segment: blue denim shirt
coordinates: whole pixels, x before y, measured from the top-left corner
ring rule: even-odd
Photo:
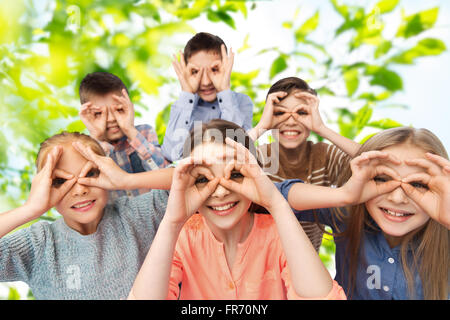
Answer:
[[[407,283],[400,258],[400,246],[391,249],[381,230],[377,231],[373,230],[364,230],[361,247],[363,256],[357,266],[356,281],[354,291],[350,294],[349,281],[350,277],[349,272],[349,258],[346,256],[348,240],[344,238],[335,238],[336,248],[335,260],[336,268],[336,275],[335,279],[344,289],[349,299],[386,300],[400,300],[411,299],[408,292]],[[296,216],[299,221],[306,221],[315,222],[316,218],[320,223],[330,226],[333,230],[333,232],[344,231],[346,227],[339,219],[333,219],[334,214],[331,209],[323,209],[303,211],[293,210]],[[288,193],[293,184],[304,181],[297,179],[294,179],[276,183],[276,186],[286,199],[288,199]],[[416,273],[414,291],[415,289],[415,295],[413,299],[424,299],[421,281],[418,273]]]
[[[246,131],[252,128],[253,108],[253,103],[247,95],[228,90],[217,92],[217,99],[212,102],[207,102],[203,100],[196,94],[182,91],[179,98],[171,107],[170,116],[166,131],[162,148],[162,152],[165,158],[172,162],[182,158],[184,142],[189,135],[190,130],[194,127],[194,122],[198,121],[204,123],[206,123],[214,119],[223,119],[234,123],[240,126]]]

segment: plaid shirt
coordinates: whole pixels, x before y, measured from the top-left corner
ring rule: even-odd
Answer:
[[[118,143],[113,145],[104,141],[100,143],[107,156],[111,157],[122,169],[129,173],[133,173],[130,157],[130,153],[136,152],[141,160],[141,164],[145,171],[156,170],[165,167],[170,163],[163,157],[156,133],[150,125],[145,124],[136,126],[138,133],[136,137],[131,141],[125,136],[120,139]],[[111,202],[118,197],[125,196],[134,197],[150,191],[150,189],[137,189],[133,190],[114,190],[109,192],[109,202]]]

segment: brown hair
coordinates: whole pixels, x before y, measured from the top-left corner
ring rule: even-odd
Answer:
[[[407,280],[410,298],[414,298],[414,276],[417,272],[421,279],[423,291],[425,299],[448,299],[449,289],[448,285],[450,262],[450,231],[434,220],[430,219],[422,227],[409,233],[402,239],[401,248],[401,260],[405,276]],[[409,127],[399,127],[382,131],[372,137],[363,144],[355,157],[370,150],[381,150],[394,145],[409,145],[418,147],[427,152],[433,153],[448,159],[447,152],[439,139],[427,129],[416,129]],[[336,209],[340,220],[345,221],[346,231],[336,234],[348,239],[347,255],[349,259],[349,270],[344,270],[350,274],[349,288],[352,293],[355,286],[357,265],[361,263],[359,259],[363,256],[361,252],[362,249],[360,245],[364,229],[379,231],[373,224],[364,204],[359,204],[348,209],[349,214],[345,215],[340,209]],[[346,165],[340,179],[341,184],[348,180],[351,175],[350,165]],[[412,259],[408,257],[408,251],[412,251]]]
[[[36,166],[38,173],[45,164],[45,160],[52,147],[58,145],[65,145],[70,144],[75,141],[79,141],[88,146],[96,153],[100,155],[105,156],[105,152],[96,140],[87,135],[77,132],[68,132],[64,131],[45,140],[40,144],[40,148],[36,160]]]
[[[267,94],[266,99],[267,100],[268,95],[274,92],[285,92],[289,95],[291,93],[296,90],[305,91],[317,96],[317,92],[313,89],[303,80],[297,77],[288,77],[277,81],[270,88]]]
[[[89,94],[104,95],[110,93],[118,93],[120,96],[123,88],[128,92],[127,88],[120,78],[113,74],[106,72],[94,72],[86,75],[82,80],[79,89],[80,102],[83,104],[88,101]]]
[[[225,45],[225,50],[228,50],[223,40],[219,37],[215,35],[205,32],[198,33],[188,41],[184,49],[184,57],[186,64],[190,57],[198,52],[203,51],[215,53],[219,54],[221,57],[221,45]]]

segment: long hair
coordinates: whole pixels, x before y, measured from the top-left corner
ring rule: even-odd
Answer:
[[[424,299],[447,299],[449,290],[450,246],[450,238],[449,231],[433,219],[429,219],[423,226],[409,233],[402,239],[401,248],[401,262],[408,286],[408,292],[411,298],[415,297],[414,282],[415,274],[419,274],[422,284]],[[363,144],[355,157],[364,152],[375,150],[382,150],[388,147],[398,145],[408,145],[417,147],[426,152],[432,153],[448,159],[447,153],[443,145],[437,137],[427,129],[416,129],[409,127],[401,127],[385,130],[373,136]],[[337,234],[348,239],[347,255],[349,262],[349,270],[344,271],[350,274],[349,281],[350,295],[355,287],[357,266],[361,261],[362,253],[361,242],[364,229],[378,231],[371,221],[364,203],[349,208],[349,214],[344,215],[342,211],[337,209],[339,219],[346,222],[346,230]],[[340,176],[340,184],[344,183],[351,177],[351,171],[349,163]],[[412,252],[412,258],[409,258],[408,252]]]

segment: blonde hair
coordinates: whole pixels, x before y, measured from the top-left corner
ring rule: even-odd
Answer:
[[[448,299],[449,287],[450,249],[450,231],[434,220],[430,218],[422,227],[407,234],[403,239],[401,245],[401,260],[408,287],[409,298],[414,298],[414,274],[418,273],[422,283],[424,299]],[[381,150],[394,145],[409,145],[418,147],[426,152],[432,153],[448,159],[448,155],[442,143],[433,133],[426,129],[416,129],[409,127],[400,127],[386,130],[376,134],[364,143],[355,157],[364,152],[375,150]],[[346,230],[337,235],[348,238],[347,254],[349,259],[349,270],[344,270],[350,274],[349,295],[354,291],[357,265],[361,263],[358,258],[362,257],[360,244],[364,228],[368,228],[374,231],[378,230],[371,221],[364,203],[359,205],[350,207],[347,214],[336,208],[338,219],[345,222]],[[341,184],[346,182],[352,174],[348,163],[339,179]],[[408,259],[408,251],[412,251],[412,259]]]
[[[48,138],[41,143],[39,151],[36,160],[36,166],[38,173],[45,164],[46,159],[48,154],[53,146],[60,145],[64,145],[71,144],[71,142],[79,141],[84,144],[90,147],[96,153],[103,156],[106,154],[98,142],[89,136],[78,132],[68,132],[64,131],[60,133]]]

